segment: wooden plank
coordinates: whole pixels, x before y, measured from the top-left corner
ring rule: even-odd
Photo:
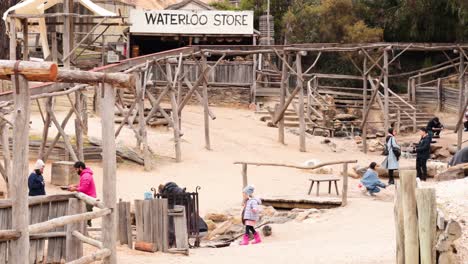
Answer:
[[[41,210],[42,209],[40,205],[37,205],[29,208],[29,213],[30,215],[29,220],[30,224],[36,223],[40,222],[40,218]],[[29,263],[34,263],[37,258],[37,242],[39,241],[30,241],[29,261]]]
[[[63,258],[64,260],[66,257],[66,238],[58,238],[56,251],[55,249],[54,254],[54,260],[57,262],[61,262]],[[59,217],[66,216],[67,214],[68,202],[59,202],[58,205],[58,215]],[[65,231],[65,226],[61,227],[57,227],[57,231],[61,232]]]
[[[114,210],[116,206],[116,146],[114,134],[114,120],[115,92],[113,87],[108,84],[104,84],[104,97],[101,101],[102,111],[101,115],[102,133],[102,145],[103,149],[102,153],[103,159],[103,180],[106,184],[103,189],[103,201],[106,207]],[[115,212],[112,212],[108,215],[103,217],[102,221],[107,224],[103,226],[102,233],[102,238],[103,246],[111,251],[111,255],[103,259],[104,264],[117,264],[116,245],[116,217]]]
[[[38,263],[42,263],[44,260],[46,256],[45,247],[45,243],[47,239],[38,239],[37,244],[38,242],[37,249],[37,253],[36,262]],[[49,204],[47,203],[42,203],[44,204],[40,204],[41,208],[41,212],[40,221],[38,222],[43,222],[48,220],[49,206]],[[33,238],[30,235],[31,239]]]
[[[435,249],[436,239],[437,225],[436,194],[435,189],[431,188],[417,188],[416,191],[416,196],[418,219],[420,251],[421,264],[436,264],[436,253]]]
[[[296,77],[297,87],[301,90],[297,93],[299,93],[299,127],[299,146],[300,152],[306,152],[306,139],[305,134],[306,128],[304,112],[304,91],[303,87],[302,70],[302,57],[299,51],[297,54],[296,52],[296,63],[297,79]]]
[[[169,247],[169,236],[168,238],[169,228],[168,209],[168,200],[166,199],[160,199],[160,209],[162,229],[161,231],[162,235],[162,252],[167,252]]]
[[[159,208],[160,208],[160,199],[154,199],[152,200],[151,201],[152,221],[152,233],[153,239],[152,244],[153,242],[156,251],[162,251],[162,233],[161,229],[162,225],[161,221],[162,219]]]
[[[126,216],[125,214],[126,219],[125,224],[126,224],[127,236],[127,243],[129,248],[132,249],[133,247],[133,235],[132,231],[131,214],[131,206],[130,202],[126,202],[125,204],[125,208]]]
[[[184,206],[175,206],[173,210],[178,212],[182,215],[180,216],[173,216],[176,242],[176,247],[179,249],[187,249],[189,248],[188,237],[187,226],[187,222],[185,208]]]
[[[402,194],[402,190],[401,186],[399,182],[397,182],[395,190],[394,207],[395,228],[396,234],[396,264],[404,264],[405,259],[404,248],[404,224],[403,213],[402,200],[401,196]]]
[[[68,224],[66,227],[66,249],[65,253],[66,257],[65,256],[66,263],[80,258],[83,256],[83,249],[82,242],[76,237],[73,234],[74,231],[80,231],[82,226],[84,223],[77,222],[77,223]],[[83,213],[81,203],[81,201],[75,198],[70,198],[68,204],[67,215],[71,215]]]
[[[135,207],[135,211],[136,229],[136,241],[143,241],[144,234],[143,223],[143,201],[141,200],[135,200],[134,203]]]
[[[47,259],[49,263],[53,261],[54,257],[54,252],[58,246],[58,238],[51,238],[50,240],[49,238],[47,249]],[[50,220],[58,217],[58,204],[53,202],[50,202],[49,205],[49,216],[48,220]],[[53,229],[49,231],[58,231],[55,229]]]
[[[126,211],[125,202],[120,201],[118,204],[118,230],[118,240],[120,241],[120,245],[126,244],[128,243],[126,225]]]
[[[5,230],[8,229],[7,224],[7,220],[8,216],[7,211],[9,209],[0,209],[0,228],[1,230]],[[5,240],[5,242],[0,242],[0,263],[7,263],[7,250],[8,244]]]
[[[402,170],[400,172],[400,179],[402,191],[402,199],[403,211],[404,225],[405,243],[404,241],[405,249],[405,263],[419,263],[419,250],[418,227],[417,212],[415,191],[416,187],[416,171]]]
[[[151,201],[147,200],[143,200],[143,229],[144,233],[143,234],[143,238],[141,241],[153,243],[152,232],[151,209]]]

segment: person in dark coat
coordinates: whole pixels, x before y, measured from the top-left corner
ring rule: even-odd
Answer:
[[[440,134],[444,127],[439,120],[439,118],[437,117],[433,117],[428,123],[426,128],[428,133],[431,138],[440,138]]]
[[[427,175],[427,161],[430,157],[431,150],[430,146],[431,142],[431,138],[428,134],[428,132],[426,128],[420,128],[420,132],[421,138],[416,148],[417,157],[416,158],[416,164],[417,176],[420,180],[425,181],[426,181]]]
[[[46,195],[45,188],[45,184],[44,180],[43,175],[42,176],[45,166],[45,165],[43,161],[39,159],[40,160],[37,160],[35,165],[34,172],[33,172],[29,175],[28,180],[29,196],[33,196]]]

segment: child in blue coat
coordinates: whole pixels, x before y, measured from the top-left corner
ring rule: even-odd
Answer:
[[[361,180],[361,182],[366,188],[368,192],[368,195],[373,196],[375,196],[375,192],[376,193],[380,192],[380,188],[386,188],[385,184],[379,180],[378,175],[375,169],[377,163],[373,162],[372,162],[369,167],[368,169],[363,176]]]

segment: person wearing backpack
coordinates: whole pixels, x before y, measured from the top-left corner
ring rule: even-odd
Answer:
[[[386,155],[386,157],[382,164],[382,167],[388,170],[389,180],[388,185],[394,184],[394,171],[399,169],[399,163],[398,161],[401,154],[401,149],[399,145],[397,143],[395,137],[395,133],[393,128],[389,128],[387,137],[386,138],[386,143],[383,155]]]

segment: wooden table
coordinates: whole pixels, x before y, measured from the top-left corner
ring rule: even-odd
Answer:
[[[312,181],[311,182],[311,183],[308,193],[310,195],[315,182],[317,183],[317,188],[316,195],[319,196],[319,190],[320,182],[328,182],[329,184],[329,188],[328,192],[330,195],[331,191],[331,186],[333,181],[334,183],[337,196],[338,194],[339,196],[338,185],[337,187],[337,182],[340,181],[340,178],[335,176],[314,176],[308,180]]]

